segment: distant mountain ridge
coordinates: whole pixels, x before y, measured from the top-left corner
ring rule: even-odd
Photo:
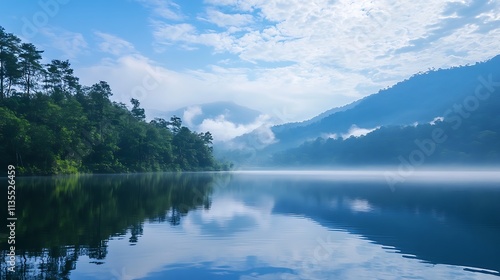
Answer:
[[[400,165],[407,169],[415,168],[424,164],[454,166],[458,165],[487,167],[500,165],[500,104],[500,83],[493,80],[492,87],[485,89],[480,95],[470,94],[460,103],[456,103],[443,117],[429,123],[401,126],[384,126],[364,136],[344,139],[320,138],[305,143],[296,148],[288,149],[282,152],[275,153],[270,164],[282,166],[298,166],[302,167],[325,166],[353,166]],[[394,183],[402,180],[400,175],[395,176],[391,175],[388,180]]]
[[[335,113],[345,111],[353,108],[359,104],[361,100],[357,100],[359,101],[356,101],[340,107],[336,107],[328,110],[312,118],[305,121],[299,122],[283,123],[285,124],[276,125],[272,127],[273,132],[278,132],[293,128],[306,126],[320,121],[325,118]]]
[[[500,81],[500,55],[489,60],[472,65],[434,70],[424,73],[417,74],[388,88],[366,97],[354,103],[350,107],[333,109],[327,116],[321,115],[308,122],[287,124],[271,127],[275,139],[274,143],[263,148],[255,141],[256,137],[252,133],[240,136],[234,140],[236,146],[245,146],[251,149],[258,149],[255,153],[262,157],[266,157],[274,152],[286,150],[300,145],[305,142],[321,137],[325,138],[334,134],[340,135],[348,132],[354,126],[361,128],[374,128],[382,126],[399,125],[412,125],[416,123],[429,123],[437,117],[442,117],[447,110],[452,109],[454,104],[463,101],[465,97],[473,93],[486,80]]]

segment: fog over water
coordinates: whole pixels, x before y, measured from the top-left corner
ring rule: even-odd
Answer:
[[[407,168],[373,168],[351,169],[323,170],[302,169],[286,170],[242,170],[232,171],[232,173],[241,174],[266,176],[281,176],[286,175],[321,179],[337,181],[347,180],[372,181],[389,180],[394,178],[400,181],[417,182],[434,182],[438,181],[455,182],[500,182],[500,168],[495,168],[491,167],[485,168],[442,168],[412,170]]]

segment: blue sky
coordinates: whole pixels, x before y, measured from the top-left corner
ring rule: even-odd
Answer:
[[[424,0],[420,1],[284,0],[116,0],[98,1],[54,0],[24,1],[0,0],[0,24],[7,30],[45,50],[45,59],[69,59],[84,85],[90,85],[101,80],[107,81],[113,88],[115,100],[127,103],[132,96],[138,98],[147,112],[169,111],[185,106],[215,101],[233,101],[284,121],[300,121],[314,116],[328,109],[349,103],[429,68],[444,68],[486,60],[500,53],[500,0]]]

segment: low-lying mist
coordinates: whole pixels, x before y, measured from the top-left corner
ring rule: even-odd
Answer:
[[[284,169],[275,168],[261,169],[243,169],[231,171],[233,173],[245,175],[272,176],[281,176],[306,177],[336,181],[342,181],[346,180],[353,181],[385,181],[392,185],[405,182],[500,182],[500,166],[439,166],[416,169],[409,167],[404,168],[391,166],[384,167],[340,167],[306,168]]]

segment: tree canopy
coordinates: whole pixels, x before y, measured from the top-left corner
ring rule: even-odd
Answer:
[[[106,81],[100,81],[90,86],[81,85],[73,70],[69,61],[53,60],[47,64],[42,64],[42,51],[32,44],[22,43],[20,39],[0,27],[0,152],[2,156],[0,160],[2,167],[11,164],[18,166],[19,174],[36,174],[41,175],[83,172],[88,173],[106,173],[183,170],[218,170],[228,168],[214,160],[211,147],[212,137],[210,132],[198,133],[183,127],[180,117],[173,116],[170,121],[158,118],[146,123],[146,111],[140,107],[140,101],[132,98],[130,111],[124,103],[111,102],[110,98],[113,94],[112,89]]]

